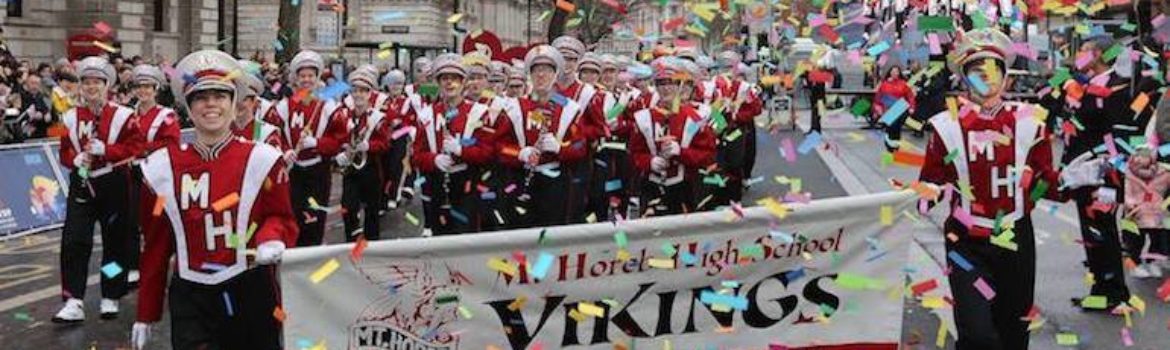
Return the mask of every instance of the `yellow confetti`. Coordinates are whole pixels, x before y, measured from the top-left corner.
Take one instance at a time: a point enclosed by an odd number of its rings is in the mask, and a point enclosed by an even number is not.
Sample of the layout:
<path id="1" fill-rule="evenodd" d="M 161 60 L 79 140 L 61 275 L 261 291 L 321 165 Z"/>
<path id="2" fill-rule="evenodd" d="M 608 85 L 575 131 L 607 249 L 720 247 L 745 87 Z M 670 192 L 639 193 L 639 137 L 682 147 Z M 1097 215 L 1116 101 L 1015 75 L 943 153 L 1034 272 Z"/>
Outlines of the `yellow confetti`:
<path id="1" fill-rule="evenodd" d="M 575 309 L 569 311 L 569 316 L 578 322 L 578 323 L 583 322 L 586 320 L 586 316 L 582 314 Z"/>
<path id="2" fill-rule="evenodd" d="M 880 206 L 880 222 L 883 226 L 887 226 L 892 225 L 893 221 L 893 207 L 886 205 Z"/>
<path id="3" fill-rule="evenodd" d="M 414 215 L 409 212 L 404 212 L 404 218 L 408 221 L 413 225 L 415 226 L 419 226 L 419 220 Z"/>
<path id="4" fill-rule="evenodd" d="M 935 345 L 939 348 L 944 348 L 946 343 L 947 333 L 948 333 L 947 328 L 945 323 L 940 317 L 939 321 L 938 330 L 936 336 L 936 341 Z"/>
<path id="5" fill-rule="evenodd" d="M 520 296 L 511 303 L 506 307 L 511 311 L 517 311 L 523 308 L 527 300 L 527 296 Z"/>
<path id="6" fill-rule="evenodd" d="M 647 261 L 650 266 L 654 268 L 665 269 L 675 269 L 675 264 L 674 260 L 668 259 L 652 258 Z"/>
<path id="7" fill-rule="evenodd" d="M 454 24 L 458 22 L 464 17 L 464 13 L 456 13 L 447 18 L 447 22 L 450 24 Z"/>
<path id="8" fill-rule="evenodd" d="M 921 303 L 923 308 L 932 309 L 940 309 L 946 307 L 947 303 L 942 297 L 932 296 L 923 298 Z"/>
<path id="9" fill-rule="evenodd" d="M 333 273 L 340 267 L 340 263 L 334 257 L 320 267 L 310 275 L 310 281 L 315 284 L 319 283 L 330 276 Z"/>
<path id="10" fill-rule="evenodd" d="M 591 303 L 586 302 L 582 302 L 578 304 L 577 309 L 580 313 L 598 318 L 604 317 L 604 309 Z"/>
<path id="11" fill-rule="evenodd" d="M 92 42 L 94 46 L 96 46 L 110 53 L 116 53 L 120 51 L 116 48 L 104 42 L 96 40 Z"/>
<path id="12" fill-rule="evenodd" d="M 515 276 L 518 272 L 518 268 L 514 265 L 502 259 L 493 257 L 489 259 L 488 264 L 489 268 L 509 276 Z"/>

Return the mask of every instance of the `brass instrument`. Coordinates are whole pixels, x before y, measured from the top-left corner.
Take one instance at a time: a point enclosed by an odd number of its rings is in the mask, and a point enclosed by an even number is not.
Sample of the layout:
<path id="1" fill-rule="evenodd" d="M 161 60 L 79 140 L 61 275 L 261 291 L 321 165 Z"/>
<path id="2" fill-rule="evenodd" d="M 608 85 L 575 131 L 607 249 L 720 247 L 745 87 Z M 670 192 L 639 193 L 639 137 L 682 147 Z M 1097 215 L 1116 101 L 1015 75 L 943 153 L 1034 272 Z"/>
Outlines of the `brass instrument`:
<path id="1" fill-rule="evenodd" d="M 349 159 L 349 166 L 343 169 L 343 173 L 360 170 L 365 167 L 368 158 L 367 151 L 359 151 L 357 146 L 368 139 L 369 130 L 374 130 L 371 126 L 366 123 L 359 124 L 361 116 L 356 113 L 351 115 L 351 121 L 355 127 L 359 125 L 363 126 L 352 131 L 350 135 L 349 147 L 345 150 L 346 158 Z"/>

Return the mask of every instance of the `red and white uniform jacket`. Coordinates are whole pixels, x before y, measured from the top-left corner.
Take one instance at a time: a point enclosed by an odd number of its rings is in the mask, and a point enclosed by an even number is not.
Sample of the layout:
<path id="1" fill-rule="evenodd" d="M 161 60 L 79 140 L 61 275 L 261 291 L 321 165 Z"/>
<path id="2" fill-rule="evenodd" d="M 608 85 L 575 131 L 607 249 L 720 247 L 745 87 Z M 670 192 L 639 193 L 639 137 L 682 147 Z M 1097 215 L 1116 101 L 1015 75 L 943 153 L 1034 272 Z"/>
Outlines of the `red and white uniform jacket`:
<path id="1" fill-rule="evenodd" d="M 762 113 L 763 105 L 762 100 L 758 97 L 753 85 L 724 75 L 714 77 L 714 95 L 711 104 L 716 100 L 725 99 L 723 114 L 731 126 L 744 125 L 752 123 L 754 117 Z M 737 110 L 734 104 L 738 100 L 740 103 Z"/>
<path id="2" fill-rule="evenodd" d="M 584 133 L 584 137 L 590 142 L 600 139 L 608 134 L 605 112 L 605 99 L 611 99 L 610 104 L 614 104 L 612 96 L 599 87 L 591 84 L 584 84 L 579 81 L 575 81 L 567 86 L 555 85 L 556 92 L 567 99 L 572 100 L 581 106 L 579 122 Z"/>
<path id="3" fill-rule="evenodd" d="M 302 167 L 314 166 L 325 159 L 330 159 L 341 151 L 341 145 L 348 140 L 348 132 L 346 128 L 348 116 L 342 103 L 335 100 L 324 100 L 316 99 L 306 102 L 294 103 L 290 97 L 278 102 L 269 112 L 264 121 L 280 128 L 286 144 L 294 150 L 304 135 L 313 135 L 317 140 L 317 147 L 310 149 L 299 150 L 295 164 Z"/>
<path id="4" fill-rule="evenodd" d="M 676 114 L 660 108 L 647 108 L 634 112 L 631 117 L 634 125 L 629 142 L 629 149 L 635 166 L 641 177 L 646 178 L 655 183 L 668 186 L 680 183 L 687 179 L 696 180 L 699 175 L 698 171 L 714 164 L 716 152 L 716 138 L 714 132 L 701 118 L 696 110 L 689 104 L 682 104 Z M 681 150 L 678 156 L 667 159 L 669 164 L 665 173 L 652 172 L 651 160 L 660 154 L 661 148 L 669 137 L 680 144 Z"/>
<path id="5" fill-rule="evenodd" d="M 139 291 L 138 321 L 153 322 L 160 319 L 172 255 L 179 279 L 204 285 L 220 285 L 239 275 L 249 267 L 245 251 L 268 241 L 283 241 L 288 248 L 295 245 L 298 228 L 292 211 L 285 167 L 280 152 L 274 148 L 232 137 L 220 144 L 209 148 L 197 145 L 170 145 L 149 155 L 142 165 L 144 181 L 143 201 L 157 206 L 154 212 L 142 213 L 142 223 L 145 245 L 141 266 L 141 285 Z M 252 238 L 242 242 L 250 233 Z"/>
<path id="6" fill-rule="evenodd" d="M 389 151 L 390 145 L 390 121 L 381 110 L 370 108 L 363 115 L 358 115 L 356 111 L 351 110 L 346 113 L 351 116 L 347 123 L 347 127 L 351 132 L 351 139 L 346 142 L 352 142 L 355 133 L 357 136 L 357 142 L 368 142 L 369 146 L 367 159 L 374 162 L 380 162 L 380 157 L 372 157 L 375 155 L 380 155 Z"/>
<path id="7" fill-rule="evenodd" d="M 519 151 L 524 147 L 534 147 L 542 132 L 552 133 L 562 145 L 557 153 L 541 153 L 540 160 L 535 171 L 556 169 L 563 165 L 574 164 L 585 159 L 588 154 L 584 127 L 580 121 L 580 106 L 572 100 L 566 100 L 563 106 L 551 101 L 539 103 L 527 98 L 520 98 L 514 107 L 510 108 L 502 114 L 508 118 L 507 124 L 511 130 L 500 128 L 499 133 L 499 160 L 510 168 L 523 168 L 524 164 L 518 159 Z"/>
<path id="8" fill-rule="evenodd" d="M 243 139 L 259 143 L 267 144 L 283 152 L 290 149 L 281 136 L 280 130 L 276 127 L 259 119 L 249 119 L 245 125 L 232 124 L 232 131 L 234 135 Z"/>
<path id="9" fill-rule="evenodd" d="M 464 99 L 458 106 L 448 106 L 444 101 L 422 107 L 414 117 L 418 133 L 413 144 L 412 165 L 421 171 L 427 173 L 440 171 L 435 164 L 435 157 L 443 153 L 443 140 L 447 137 L 457 137 L 462 144 L 461 155 L 451 157 L 455 160 L 457 173 L 467 169 L 469 165 L 478 167 L 488 165 L 493 161 L 496 153 L 496 139 L 495 130 L 486 126 L 489 106 Z"/>
<path id="10" fill-rule="evenodd" d="M 1000 109 L 982 117 L 975 111 L 969 111 L 960 118 L 952 118 L 950 112 L 943 112 L 929 119 L 936 132 L 927 146 L 925 161 L 920 173 L 920 181 L 943 186 L 949 184 L 957 191 L 950 197 L 951 217 L 963 220 L 966 213 L 973 219 L 970 234 L 977 237 L 987 237 L 994 230 L 996 214 L 1002 214 L 1004 222 L 1013 222 L 1027 216 L 1035 204 L 1034 198 L 1029 198 L 1032 190 L 1041 180 L 1047 183 L 1046 197 L 1055 198 L 1060 174 L 1054 169 L 1050 137 L 1043 124 L 1031 117 L 1031 109 L 1041 107 L 1019 103 L 1005 103 Z M 971 198 L 958 192 L 969 185 Z"/>
<path id="11" fill-rule="evenodd" d="M 145 138 L 145 144 L 144 155 L 156 150 L 172 144 L 177 144 L 181 142 L 181 130 L 175 111 L 169 108 L 156 105 L 144 113 L 137 115 L 139 125 L 143 130 Z"/>
<path id="12" fill-rule="evenodd" d="M 114 170 L 112 165 L 140 155 L 145 138 L 142 134 L 140 123 L 134 116 L 135 112 L 131 109 L 107 102 L 98 113 L 84 107 L 75 107 L 62 114 L 62 120 L 69 132 L 61 139 L 60 162 L 66 168 L 72 171 L 76 170 L 72 160 L 82 152 L 91 139 L 96 139 L 105 144 L 105 155 L 94 159 L 90 166 L 89 177 L 99 177 L 107 174 Z"/>

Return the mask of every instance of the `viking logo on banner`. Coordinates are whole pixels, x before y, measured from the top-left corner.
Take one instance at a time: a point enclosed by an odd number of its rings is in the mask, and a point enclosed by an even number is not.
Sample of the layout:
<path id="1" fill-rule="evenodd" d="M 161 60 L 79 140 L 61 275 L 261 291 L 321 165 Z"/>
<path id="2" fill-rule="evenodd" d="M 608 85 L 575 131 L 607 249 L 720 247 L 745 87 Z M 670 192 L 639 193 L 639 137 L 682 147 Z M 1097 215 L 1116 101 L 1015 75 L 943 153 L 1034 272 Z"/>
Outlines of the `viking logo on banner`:
<path id="1" fill-rule="evenodd" d="M 814 347 L 896 349 L 901 335 L 903 268 L 914 230 L 934 230 L 891 214 L 914 209 L 914 193 L 889 193 L 816 201 L 806 205 L 774 203 L 744 211 L 742 218 L 726 211 L 632 221 L 443 237 L 377 242 L 355 252 L 353 244 L 297 249 L 287 252 L 282 269 L 286 340 L 292 344 L 324 344 L 331 348 L 362 349 L 527 349 L 535 347 L 577 349 L 647 346 L 706 344 L 760 349 L 775 345 L 796 349 Z"/>
<path id="2" fill-rule="evenodd" d="M 47 155 L 44 146 L 37 146 L 8 149 L 0 153 L 0 165 L 5 169 L 3 179 L 0 183 L 0 238 L 22 232 L 56 224 L 64 221 L 66 204 L 65 195 L 66 183 L 60 183 L 54 171 L 55 160 Z"/>

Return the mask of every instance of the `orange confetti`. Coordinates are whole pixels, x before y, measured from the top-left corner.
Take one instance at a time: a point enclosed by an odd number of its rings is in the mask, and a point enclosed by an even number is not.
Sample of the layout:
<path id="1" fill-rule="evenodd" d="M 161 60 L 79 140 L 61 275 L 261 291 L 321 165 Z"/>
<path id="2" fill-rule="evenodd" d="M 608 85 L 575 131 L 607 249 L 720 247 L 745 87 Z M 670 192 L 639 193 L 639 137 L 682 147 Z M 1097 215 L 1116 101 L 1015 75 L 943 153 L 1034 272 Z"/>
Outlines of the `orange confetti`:
<path id="1" fill-rule="evenodd" d="M 576 10 L 576 6 L 572 3 L 565 0 L 557 0 L 556 5 L 557 8 L 568 13 L 572 13 Z"/>
<path id="2" fill-rule="evenodd" d="M 165 198 L 160 196 L 161 197 L 156 197 L 156 201 L 153 208 L 152 213 L 153 216 L 159 216 L 162 214 L 165 204 Z"/>
<path id="3" fill-rule="evenodd" d="M 900 150 L 893 153 L 893 162 L 901 164 L 921 167 L 925 162 L 925 156 L 920 154 L 916 154 Z"/>
<path id="4" fill-rule="evenodd" d="M 351 260 L 357 262 L 361 260 L 364 251 L 368 245 L 368 242 L 364 236 L 359 236 L 353 248 L 350 253 L 351 257 Z"/>
<path id="5" fill-rule="evenodd" d="M 237 192 L 234 192 L 215 201 L 212 205 L 212 209 L 216 212 L 221 212 L 237 204 L 240 198 Z"/>
<path id="6" fill-rule="evenodd" d="M 278 306 L 274 309 L 273 313 L 273 317 L 282 323 L 286 320 L 287 315 L 280 306 Z"/>

